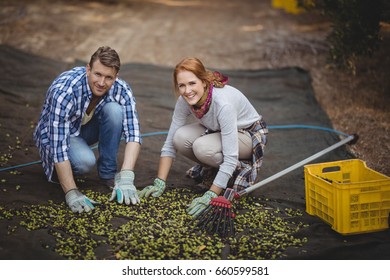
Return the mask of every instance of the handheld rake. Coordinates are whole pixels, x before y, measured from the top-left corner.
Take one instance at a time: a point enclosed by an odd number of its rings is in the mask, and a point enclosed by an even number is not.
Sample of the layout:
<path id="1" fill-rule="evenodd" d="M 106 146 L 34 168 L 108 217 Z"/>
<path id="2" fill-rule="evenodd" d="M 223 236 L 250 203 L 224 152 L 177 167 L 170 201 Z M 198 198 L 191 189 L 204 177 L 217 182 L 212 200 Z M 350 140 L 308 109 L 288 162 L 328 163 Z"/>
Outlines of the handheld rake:
<path id="1" fill-rule="evenodd" d="M 234 198 L 238 199 L 240 197 L 249 193 L 274 180 L 281 177 L 290 172 L 308 163 L 333 150 L 353 140 L 357 141 L 357 135 L 349 135 L 349 136 L 327 148 L 293 165 L 259 182 L 245 189 L 238 192 L 230 188 L 226 188 L 224 195 L 216 198 L 212 198 L 207 208 L 194 218 L 196 225 L 199 229 L 204 230 L 210 234 L 217 234 L 223 238 L 235 235 L 234 220 L 236 216 L 233 212 L 232 207 L 232 202 Z"/>

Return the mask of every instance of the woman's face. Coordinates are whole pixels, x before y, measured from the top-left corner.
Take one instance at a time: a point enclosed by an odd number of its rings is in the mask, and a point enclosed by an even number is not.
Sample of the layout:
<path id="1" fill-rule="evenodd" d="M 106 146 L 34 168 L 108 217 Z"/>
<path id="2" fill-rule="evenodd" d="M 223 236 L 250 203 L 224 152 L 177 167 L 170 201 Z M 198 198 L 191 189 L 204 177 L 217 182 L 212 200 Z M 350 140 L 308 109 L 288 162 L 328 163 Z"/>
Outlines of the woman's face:
<path id="1" fill-rule="evenodd" d="M 177 74 L 177 86 L 181 95 L 186 101 L 189 105 L 195 105 L 202 97 L 205 91 L 206 85 L 206 83 L 201 80 L 193 73 L 189 71 L 183 70 L 184 71 L 179 71 Z"/>

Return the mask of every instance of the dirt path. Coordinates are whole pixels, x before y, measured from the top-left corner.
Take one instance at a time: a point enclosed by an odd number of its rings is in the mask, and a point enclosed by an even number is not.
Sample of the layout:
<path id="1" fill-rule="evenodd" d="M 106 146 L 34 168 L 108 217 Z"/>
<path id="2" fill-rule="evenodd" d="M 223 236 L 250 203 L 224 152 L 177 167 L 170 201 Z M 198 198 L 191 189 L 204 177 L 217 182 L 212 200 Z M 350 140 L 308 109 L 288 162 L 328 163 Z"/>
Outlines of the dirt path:
<path id="1" fill-rule="evenodd" d="M 373 59 L 359 66 L 357 76 L 353 77 L 326 67 L 327 48 L 325 39 L 330 30 L 330 24 L 318 15 L 308 14 L 298 15 L 289 15 L 280 10 L 272 9 L 269 1 L 248 0 L 232 1 L 217 0 L 213 1 L 143 0 L 59 1 L 38 0 L 34 1 L 6 0 L 0 4 L 0 43 L 10 45 L 30 53 L 72 63 L 78 60 L 87 61 L 92 51 L 101 45 L 109 45 L 118 50 L 123 63 L 136 62 L 172 67 L 184 56 L 197 56 L 207 62 L 208 67 L 223 69 L 253 69 L 276 68 L 295 66 L 304 68 L 311 73 L 316 98 L 331 120 L 336 129 L 349 133 L 358 133 L 360 137 L 359 141 L 352 149 L 353 153 L 377 171 L 390 175 L 390 140 L 390 114 L 388 109 L 390 84 L 388 80 L 390 60 L 388 52 L 390 28 L 386 25 L 382 26 L 384 41 L 382 47 Z"/>

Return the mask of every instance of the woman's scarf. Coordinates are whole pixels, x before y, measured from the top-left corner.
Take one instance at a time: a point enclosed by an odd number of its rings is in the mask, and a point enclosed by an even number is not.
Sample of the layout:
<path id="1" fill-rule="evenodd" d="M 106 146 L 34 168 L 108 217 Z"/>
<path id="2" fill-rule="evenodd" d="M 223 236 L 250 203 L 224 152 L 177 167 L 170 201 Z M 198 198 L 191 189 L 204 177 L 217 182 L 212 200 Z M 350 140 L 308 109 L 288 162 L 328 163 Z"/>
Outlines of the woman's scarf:
<path id="1" fill-rule="evenodd" d="M 200 119 L 208 112 L 211 102 L 212 98 L 213 85 L 211 83 L 210 86 L 208 94 L 205 102 L 198 108 L 194 106 L 190 106 L 192 111 L 196 116 L 199 120 Z"/>
<path id="2" fill-rule="evenodd" d="M 228 77 L 223 75 L 219 72 L 215 71 L 214 73 L 213 71 L 214 79 L 210 84 L 210 86 L 208 94 L 206 100 L 199 108 L 196 106 L 191 106 L 191 109 L 194 113 L 198 119 L 202 118 L 208 111 L 211 103 L 212 97 L 213 86 L 220 88 L 224 87 L 224 85 L 226 85 L 228 81 Z M 201 101 L 204 98 L 202 97 Z"/>

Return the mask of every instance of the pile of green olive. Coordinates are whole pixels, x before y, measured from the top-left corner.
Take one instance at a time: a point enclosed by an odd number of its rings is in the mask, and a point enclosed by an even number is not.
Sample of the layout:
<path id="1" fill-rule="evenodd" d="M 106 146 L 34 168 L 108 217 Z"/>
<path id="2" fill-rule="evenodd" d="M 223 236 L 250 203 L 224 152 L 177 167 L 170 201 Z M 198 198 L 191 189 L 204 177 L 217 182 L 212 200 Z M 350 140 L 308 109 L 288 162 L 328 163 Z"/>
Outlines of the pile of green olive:
<path id="1" fill-rule="evenodd" d="M 210 235 L 199 229 L 185 210 L 192 199 L 199 195 L 190 189 L 184 188 L 168 188 L 160 198 L 154 198 L 142 199 L 140 204 L 128 206 L 109 201 L 110 194 L 104 194 L 89 190 L 82 190 L 86 195 L 96 201 L 100 202 L 92 212 L 77 214 L 73 214 L 63 202 L 57 203 L 50 201 L 44 204 L 26 205 L 17 209 L 8 209 L 0 206 L 0 219 L 17 220 L 18 226 L 29 231 L 40 230 L 47 230 L 50 238 L 41 241 L 42 246 L 48 250 L 52 250 L 58 254 L 59 258 L 72 259 L 143 259 L 154 260 L 159 259 L 170 260 L 251 259 L 280 259 L 288 257 L 285 252 L 292 249 L 304 251 L 302 247 L 308 239 L 303 235 L 301 230 L 308 225 L 301 222 L 302 211 L 293 209 L 278 209 L 265 198 L 249 196 L 243 197 L 234 202 L 235 222 L 236 235 L 223 239 L 217 235 Z M 16 227 L 9 227 L 8 234 L 13 235 Z"/>

